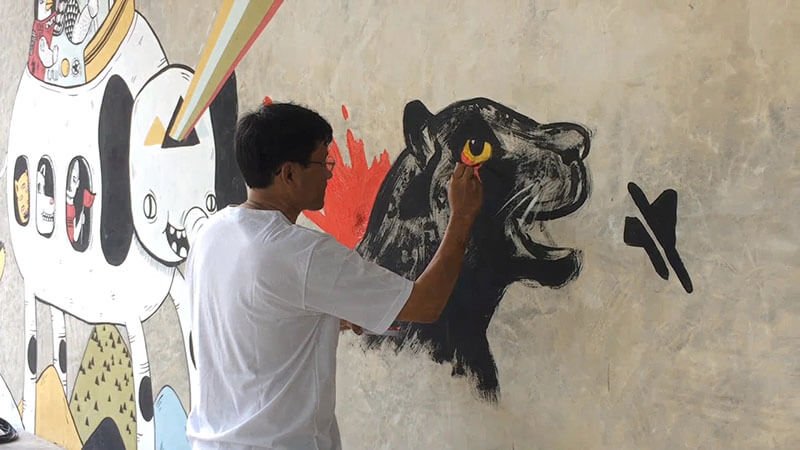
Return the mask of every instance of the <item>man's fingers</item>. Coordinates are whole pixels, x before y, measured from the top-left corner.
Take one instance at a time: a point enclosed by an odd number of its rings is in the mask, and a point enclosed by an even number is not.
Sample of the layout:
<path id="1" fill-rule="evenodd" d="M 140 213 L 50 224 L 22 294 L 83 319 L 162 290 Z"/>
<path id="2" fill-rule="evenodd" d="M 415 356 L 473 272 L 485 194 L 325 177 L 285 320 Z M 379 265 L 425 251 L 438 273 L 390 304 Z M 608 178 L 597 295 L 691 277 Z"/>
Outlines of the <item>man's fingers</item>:
<path id="1" fill-rule="evenodd" d="M 457 162 L 454 170 L 453 177 L 456 178 L 460 178 L 464 176 L 464 175 L 467 171 L 467 167 L 464 163 Z"/>
<path id="2" fill-rule="evenodd" d="M 353 331 L 356 335 L 362 335 L 363 333 L 363 328 L 348 321 L 344 320 L 340 320 L 340 331 L 344 331 L 349 329 Z"/>

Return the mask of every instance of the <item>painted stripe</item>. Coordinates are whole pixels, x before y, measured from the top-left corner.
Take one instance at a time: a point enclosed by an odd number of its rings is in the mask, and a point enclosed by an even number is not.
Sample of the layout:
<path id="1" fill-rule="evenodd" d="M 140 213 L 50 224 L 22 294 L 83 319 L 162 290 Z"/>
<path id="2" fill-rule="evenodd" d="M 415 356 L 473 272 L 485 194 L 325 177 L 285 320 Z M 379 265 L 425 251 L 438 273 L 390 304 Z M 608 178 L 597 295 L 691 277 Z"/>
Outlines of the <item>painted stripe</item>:
<path id="1" fill-rule="evenodd" d="M 176 118 L 175 123 L 183 123 L 183 117 L 186 112 L 186 99 L 193 98 L 195 89 L 197 88 L 198 75 L 205 72 L 209 59 L 215 47 L 209 44 L 217 42 L 221 35 L 224 26 L 230 14 L 233 4 L 233 0 L 226 0 L 221 7 L 213 26 L 211 33 L 207 39 L 207 43 L 202 52 L 200 60 L 196 68 L 195 74 L 192 78 L 191 82 L 184 99 L 183 105 Z"/>
<path id="2" fill-rule="evenodd" d="M 284 0 L 262 1 L 254 0 L 237 2 L 232 5 L 226 4 L 222 11 L 228 11 L 226 15 L 220 14 L 214 27 L 216 33 L 209 37 L 203 54 L 206 58 L 203 66 L 198 69 L 194 76 L 183 105 L 173 128 L 167 131 L 175 139 L 184 139 L 214 99 L 239 63 L 282 4 Z"/>
<path id="3" fill-rule="evenodd" d="M 241 1 L 235 2 L 228 0 L 230 4 L 217 19 L 219 31 L 216 36 L 210 36 L 206 43 L 208 56 L 204 66 L 198 68 L 194 75 L 181 109 L 176 119 L 173 129 L 168 130 L 171 136 L 179 136 L 184 139 L 189 131 L 189 123 L 194 120 L 194 115 L 200 116 L 197 111 L 203 92 L 211 81 L 213 74 L 217 70 L 225 51 L 226 45 L 234 34 L 247 8 L 249 1 Z"/>

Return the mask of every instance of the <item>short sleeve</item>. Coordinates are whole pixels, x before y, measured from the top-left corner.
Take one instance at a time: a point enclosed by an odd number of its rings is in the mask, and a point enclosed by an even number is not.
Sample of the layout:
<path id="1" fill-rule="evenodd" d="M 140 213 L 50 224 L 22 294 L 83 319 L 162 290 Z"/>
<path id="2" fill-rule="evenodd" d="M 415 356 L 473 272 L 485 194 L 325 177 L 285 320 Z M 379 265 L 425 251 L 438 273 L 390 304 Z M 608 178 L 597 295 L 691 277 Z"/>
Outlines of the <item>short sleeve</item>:
<path id="1" fill-rule="evenodd" d="M 330 237 L 324 237 L 313 249 L 308 264 L 303 305 L 306 309 L 324 313 L 346 320 L 377 334 L 383 334 L 395 319 L 410 296 L 414 283 L 374 263 L 365 260 L 357 253 L 343 246 Z"/>

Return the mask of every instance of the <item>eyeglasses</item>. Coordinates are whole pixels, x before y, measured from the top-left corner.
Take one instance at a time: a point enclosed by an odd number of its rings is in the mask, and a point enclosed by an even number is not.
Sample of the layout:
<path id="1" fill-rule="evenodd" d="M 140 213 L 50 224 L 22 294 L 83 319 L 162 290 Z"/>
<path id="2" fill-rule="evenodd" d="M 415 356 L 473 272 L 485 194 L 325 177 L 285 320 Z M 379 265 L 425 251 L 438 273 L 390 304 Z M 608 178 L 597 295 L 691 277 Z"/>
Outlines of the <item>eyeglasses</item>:
<path id="1" fill-rule="evenodd" d="M 325 161 L 308 161 L 307 164 L 318 164 L 326 166 L 327 170 L 330 172 L 332 172 L 336 164 L 335 160 L 329 159 Z M 282 169 L 278 168 L 275 172 L 276 175 L 280 173 Z"/>
<path id="2" fill-rule="evenodd" d="M 329 159 L 328 159 L 324 161 L 308 161 L 308 164 L 318 164 L 326 166 L 327 170 L 331 172 L 332 172 L 336 164 L 335 160 Z"/>

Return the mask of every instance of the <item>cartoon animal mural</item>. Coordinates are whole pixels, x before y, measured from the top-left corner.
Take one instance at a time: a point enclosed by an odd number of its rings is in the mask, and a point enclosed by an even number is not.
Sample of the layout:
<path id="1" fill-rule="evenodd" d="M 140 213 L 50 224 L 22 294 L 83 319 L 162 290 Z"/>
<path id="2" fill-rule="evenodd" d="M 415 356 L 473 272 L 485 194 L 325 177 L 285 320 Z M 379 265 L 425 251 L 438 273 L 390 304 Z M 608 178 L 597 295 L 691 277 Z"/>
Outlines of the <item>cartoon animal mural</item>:
<path id="1" fill-rule="evenodd" d="M 405 106 L 403 124 L 406 147 L 392 164 L 375 197 L 365 180 L 372 179 L 372 170 L 380 172 L 383 157 L 369 168 L 361 161 L 361 177 L 335 172 L 326 196 L 326 214 L 306 214 L 323 229 L 338 231 L 335 235 L 342 242 L 355 241 L 335 226 L 339 218 L 328 202 L 365 194 L 375 199 L 364 235 L 356 250 L 365 257 L 411 279 L 416 279 L 428 264 L 442 239 L 449 216 L 446 187 L 456 162 L 465 162 L 478 172 L 484 186 L 484 206 L 474 226 L 464 265 L 453 295 L 439 320 L 432 324 L 398 323 L 387 335 L 366 337 L 373 346 L 389 339 L 399 346 L 413 338 L 431 346 L 433 358 L 439 362 L 452 362 L 454 375 L 473 374 L 482 397 L 495 402 L 499 394 L 497 371 L 486 335 L 491 318 L 507 287 L 518 281 L 530 286 L 562 287 L 578 276 L 581 268 L 581 251 L 555 245 L 549 236 L 544 222 L 567 216 L 582 206 L 589 194 L 590 185 L 584 160 L 590 149 L 590 134 L 584 127 L 573 123 L 542 124 L 489 99 L 477 98 L 455 103 L 434 115 L 419 101 L 412 101 Z M 349 217 L 340 217 L 358 227 L 360 220 Z M 348 130 L 348 146 L 353 160 L 353 143 Z"/>
<path id="2" fill-rule="evenodd" d="M 190 379 L 194 376 L 185 281 L 177 266 L 184 260 L 195 233 L 219 206 L 244 200 L 244 187 L 232 160 L 232 136 L 238 111 L 235 75 L 222 82 L 208 109 L 201 113 L 186 138 L 176 142 L 167 134 L 193 78 L 192 69 L 170 63 L 149 23 L 135 9 L 133 0 L 34 0 L 35 21 L 28 62 L 21 78 L 11 119 L 8 155 L 10 171 L 5 192 L 9 195 L 10 239 L 24 283 L 24 327 L 27 346 L 21 420 L 28 431 L 36 432 L 37 335 L 36 302 L 48 304 L 52 313 L 53 363 L 65 395 L 67 391 L 67 367 L 65 313 L 91 324 L 116 324 L 125 326 L 130 344 L 135 402 L 135 422 L 138 449 L 154 448 L 154 407 L 149 365 L 142 324 L 170 295 L 177 309 Z"/>

